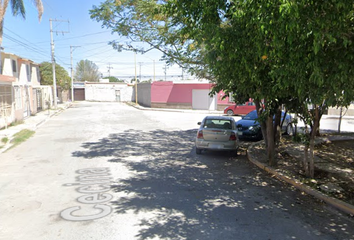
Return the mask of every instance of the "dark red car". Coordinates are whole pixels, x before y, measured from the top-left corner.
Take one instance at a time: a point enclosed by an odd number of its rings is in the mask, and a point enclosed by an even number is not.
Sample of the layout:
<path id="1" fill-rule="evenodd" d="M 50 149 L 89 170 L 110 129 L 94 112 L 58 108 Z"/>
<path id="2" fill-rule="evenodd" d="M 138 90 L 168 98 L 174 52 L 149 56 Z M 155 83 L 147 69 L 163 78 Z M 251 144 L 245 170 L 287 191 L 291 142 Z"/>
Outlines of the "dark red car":
<path id="1" fill-rule="evenodd" d="M 230 116 L 235 115 L 245 115 L 254 110 L 256 110 L 256 106 L 254 102 L 253 102 L 250 101 L 243 104 L 237 104 L 229 106 L 224 109 L 224 114 L 226 114 Z"/>

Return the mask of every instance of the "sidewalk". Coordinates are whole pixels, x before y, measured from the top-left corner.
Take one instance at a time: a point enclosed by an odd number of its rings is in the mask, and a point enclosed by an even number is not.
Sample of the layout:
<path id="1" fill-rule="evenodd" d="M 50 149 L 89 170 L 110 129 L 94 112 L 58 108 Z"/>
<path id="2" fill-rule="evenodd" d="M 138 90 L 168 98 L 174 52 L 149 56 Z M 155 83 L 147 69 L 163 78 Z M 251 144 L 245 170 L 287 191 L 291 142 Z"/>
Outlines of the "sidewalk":
<path id="1" fill-rule="evenodd" d="M 11 139 L 12 141 L 14 135 L 22 130 L 26 129 L 34 131 L 42 124 L 46 122 L 48 119 L 57 114 L 58 114 L 72 105 L 71 101 L 66 103 L 58 104 L 57 109 L 51 109 L 42 111 L 33 116 L 31 116 L 23 120 L 23 121 L 24 122 L 14 126 L 10 126 L 1 130 L 0 129 L 0 153 L 4 152 L 5 151 L 10 147 L 11 147 Z M 8 140 L 6 144 L 5 144 L 1 141 L 3 138 L 7 138 Z"/>

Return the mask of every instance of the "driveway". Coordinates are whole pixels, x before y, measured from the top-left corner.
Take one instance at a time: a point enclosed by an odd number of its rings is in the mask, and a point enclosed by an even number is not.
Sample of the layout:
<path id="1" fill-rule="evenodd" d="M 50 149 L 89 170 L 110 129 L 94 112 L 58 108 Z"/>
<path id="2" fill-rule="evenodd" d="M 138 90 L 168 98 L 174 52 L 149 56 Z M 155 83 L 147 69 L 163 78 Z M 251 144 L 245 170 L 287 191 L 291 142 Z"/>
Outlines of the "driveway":
<path id="1" fill-rule="evenodd" d="M 244 150 L 236 159 L 227 153 L 208 152 L 197 156 L 193 144 L 197 124 L 205 115 L 197 113 L 188 113 L 143 111 L 117 103 L 84 103 L 77 103 L 59 115 L 52 118 L 38 129 L 33 137 L 24 143 L 0 155 L 0 214 L 1 218 L 0 231 L 0 239 L 164 239 L 322 239 L 354 239 L 353 221 L 314 199 L 273 178 L 250 163 L 247 159 Z"/>

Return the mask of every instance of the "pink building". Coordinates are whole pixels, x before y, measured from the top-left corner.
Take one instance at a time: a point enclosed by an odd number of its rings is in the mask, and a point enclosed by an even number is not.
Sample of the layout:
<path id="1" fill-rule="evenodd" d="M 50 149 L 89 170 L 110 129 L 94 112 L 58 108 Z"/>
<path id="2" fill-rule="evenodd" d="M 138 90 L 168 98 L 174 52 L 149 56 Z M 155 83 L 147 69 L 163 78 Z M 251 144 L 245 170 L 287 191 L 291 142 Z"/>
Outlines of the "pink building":
<path id="1" fill-rule="evenodd" d="M 153 82 L 151 85 L 151 108 L 167 108 L 190 109 L 219 110 L 223 110 L 227 106 L 231 105 L 234 103 L 229 101 L 229 97 L 222 99 L 225 93 L 220 92 L 216 95 L 212 96 L 208 96 L 212 88 L 212 84 L 208 83 L 174 83 L 171 81 L 163 81 L 159 82 Z"/>

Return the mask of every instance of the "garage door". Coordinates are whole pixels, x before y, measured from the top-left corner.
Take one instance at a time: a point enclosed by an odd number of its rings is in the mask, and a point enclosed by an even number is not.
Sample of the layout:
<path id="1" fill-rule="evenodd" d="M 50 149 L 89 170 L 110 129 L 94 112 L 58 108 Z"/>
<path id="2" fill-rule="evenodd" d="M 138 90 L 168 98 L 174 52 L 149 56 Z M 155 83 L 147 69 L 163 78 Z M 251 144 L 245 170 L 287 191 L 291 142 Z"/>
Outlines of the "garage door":
<path id="1" fill-rule="evenodd" d="M 212 97 L 209 96 L 209 90 L 207 89 L 200 90 L 194 89 L 192 91 L 192 108 L 198 110 L 216 110 L 216 96 Z"/>
<path id="2" fill-rule="evenodd" d="M 84 101 L 85 99 L 85 89 L 74 89 L 74 100 L 77 101 Z"/>

